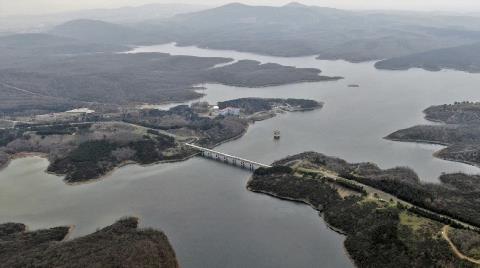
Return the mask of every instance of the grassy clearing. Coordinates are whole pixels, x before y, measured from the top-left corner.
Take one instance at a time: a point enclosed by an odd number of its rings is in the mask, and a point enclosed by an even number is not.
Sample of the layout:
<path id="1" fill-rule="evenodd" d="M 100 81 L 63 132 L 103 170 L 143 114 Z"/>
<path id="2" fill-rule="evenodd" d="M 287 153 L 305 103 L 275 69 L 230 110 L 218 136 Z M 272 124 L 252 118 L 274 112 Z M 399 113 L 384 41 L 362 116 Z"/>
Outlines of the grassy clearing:
<path id="1" fill-rule="evenodd" d="M 399 214 L 400 220 L 400 224 L 406 226 L 407 226 L 414 231 L 419 231 L 422 227 L 427 226 L 432 222 L 428 218 L 419 217 L 413 214 L 404 211 Z"/>

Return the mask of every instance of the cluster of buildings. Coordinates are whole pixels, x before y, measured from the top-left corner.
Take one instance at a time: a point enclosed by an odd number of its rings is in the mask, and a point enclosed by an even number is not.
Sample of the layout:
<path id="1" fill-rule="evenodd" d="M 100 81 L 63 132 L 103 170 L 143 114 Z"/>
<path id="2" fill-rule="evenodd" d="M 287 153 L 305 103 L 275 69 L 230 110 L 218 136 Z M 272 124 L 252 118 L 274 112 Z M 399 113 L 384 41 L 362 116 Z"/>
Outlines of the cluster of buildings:
<path id="1" fill-rule="evenodd" d="M 225 109 L 220 109 L 219 106 L 213 106 L 211 110 L 211 115 L 215 115 L 230 116 L 240 116 L 241 109 L 239 108 L 229 107 L 223 108 Z"/>
<path id="2" fill-rule="evenodd" d="M 208 102 L 195 102 L 190 105 L 190 107 L 196 112 L 202 114 L 208 114 L 211 116 L 215 116 L 219 115 L 224 116 L 240 116 L 241 110 L 240 108 L 229 107 L 223 108 L 225 109 L 220 109 L 218 105 L 211 106 Z"/>
<path id="3" fill-rule="evenodd" d="M 239 116 L 240 114 L 240 108 L 228 107 L 225 108 L 218 111 L 218 114 L 224 116 Z"/>
<path id="4" fill-rule="evenodd" d="M 80 108 L 78 109 L 70 110 L 65 112 L 53 113 L 46 114 L 33 116 L 30 119 L 30 121 L 44 122 L 46 123 L 50 122 L 73 121 L 82 121 L 86 119 L 87 117 L 95 115 L 95 111 L 87 108 Z"/>

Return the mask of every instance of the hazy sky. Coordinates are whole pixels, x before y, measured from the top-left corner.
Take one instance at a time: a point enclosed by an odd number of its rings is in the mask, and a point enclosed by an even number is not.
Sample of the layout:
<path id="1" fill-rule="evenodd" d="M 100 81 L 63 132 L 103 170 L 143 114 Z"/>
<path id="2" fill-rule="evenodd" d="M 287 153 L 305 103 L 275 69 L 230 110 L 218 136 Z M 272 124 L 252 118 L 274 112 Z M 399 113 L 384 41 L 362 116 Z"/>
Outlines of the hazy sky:
<path id="1" fill-rule="evenodd" d="M 276 5 L 281 5 L 292 1 L 274 0 L 234 0 L 230 1 L 226 0 L 185 0 L 181 1 L 169 0 L 0 0 L 0 16 L 22 14 L 35 14 L 48 13 L 72 10 L 96 8 L 108 8 L 119 7 L 129 5 L 140 5 L 148 3 L 179 3 L 219 5 L 231 2 L 241 2 L 249 4 Z M 446 11 L 462 11 L 460 12 L 480 11 L 480 0 L 300 0 L 303 4 L 355 9 L 392 9 L 415 10 Z"/>

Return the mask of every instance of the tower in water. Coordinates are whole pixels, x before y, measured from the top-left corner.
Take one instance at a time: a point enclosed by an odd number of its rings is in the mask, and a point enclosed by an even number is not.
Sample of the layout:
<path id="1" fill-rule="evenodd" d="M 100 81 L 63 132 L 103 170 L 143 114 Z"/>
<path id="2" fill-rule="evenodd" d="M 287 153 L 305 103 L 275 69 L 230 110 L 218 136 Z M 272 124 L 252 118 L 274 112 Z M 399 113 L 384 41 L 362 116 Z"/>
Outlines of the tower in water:
<path id="1" fill-rule="evenodd" d="M 275 130 L 274 133 L 274 139 L 276 140 L 280 139 L 280 131 L 279 130 Z"/>

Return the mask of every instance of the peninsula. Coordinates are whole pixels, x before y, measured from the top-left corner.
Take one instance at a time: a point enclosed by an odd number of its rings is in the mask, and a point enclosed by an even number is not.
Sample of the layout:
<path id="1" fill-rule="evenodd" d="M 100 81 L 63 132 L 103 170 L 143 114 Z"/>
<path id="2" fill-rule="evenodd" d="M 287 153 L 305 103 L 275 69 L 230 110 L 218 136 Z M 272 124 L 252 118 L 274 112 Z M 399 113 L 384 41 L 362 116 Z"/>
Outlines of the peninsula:
<path id="1" fill-rule="evenodd" d="M 439 185 L 428 185 L 420 183 L 415 173 L 407 168 L 398 168 L 383 170 L 371 163 L 352 164 L 340 159 L 313 152 L 307 152 L 280 160 L 274 163 L 272 168 L 261 168 L 255 171 L 247 186 L 249 190 L 270 195 L 278 198 L 305 203 L 319 211 L 332 229 L 346 235 L 345 245 L 346 249 L 358 267 L 477 267 L 479 244 L 474 244 L 480 237 L 476 226 L 480 225 L 478 212 L 479 206 L 477 198 L 467 198 L 473 195 L 451 185 L 461 185 L 462 178 L 455 175 L 457 182 Z M 474 226 L 456 219 L 469 220 Z M 451 216 L 444 216 L 450 212 Z M 461 257 L 468 255 L 468 259 Z"/>
<path id="2" fill-rule="evenodd" d="M 436 157 L 447 160 L 465 163 L 478 166 L 480 165 L 480 146 L 478 145 L 480 141 L 480 103 L 474 102 L 456 102 L 458 103 L 434 106 L 430 107 L 424 111 L 426 119 L 435 122 L 443 124 L 431 125 L 421 125 L 397 131 L 387 136 L 386 139 L 398 141 L 429 143 L 444 145 L 448 147 L 435 153 Z"/>
<path id="3" fill-rule="evenodd" d="M 144 165 L 165 162 L 182 161 L 196 155 L 196 151 L 184 144 L 195 143 L 201 146 L 210 148 L 227 141 L 241 137 L 246 131 L 250 122 L 269 118 L 252 112 L 261 112 L 273 117 L 277 112 L 310 110 L 322 108 L 322 103 L 313 100 L 291 99 L 269 99 L 251 98 L 223 102 L 219 104 L 222 108 L 234 108 L 239 110 L 237 114 L 228 114 L 207 103 L 194 103 L 190 106 L 180 105 L 167 110 L 133 108 L 129 109 L 119 109 L 115 112 L 105 113 L 76 111 L 31 117 L 18 117 L 14 127 L 0 129 L 0 167 L 7 165 L 10 159 L 22 153 L 36 153 L 46 157 L 51 161 L 47 171 L 62 176 L 67 183 L 86 182 L 100 178 L 116 168 L 129 163 L 135 163 Z"/>

